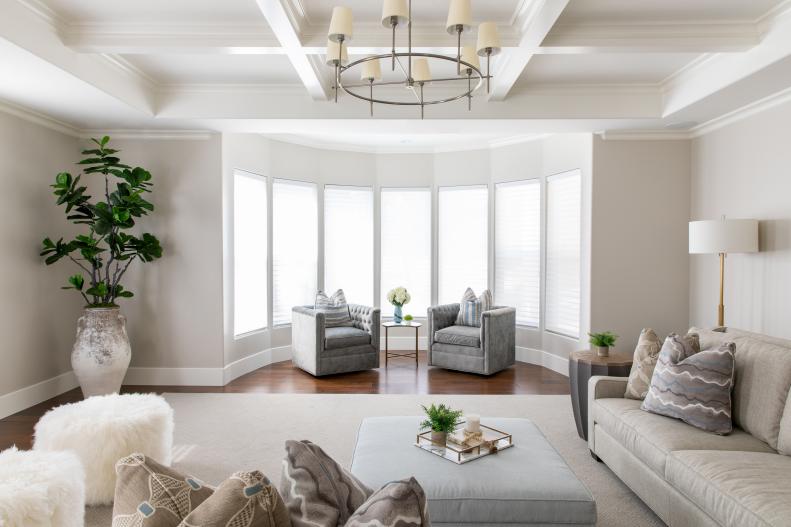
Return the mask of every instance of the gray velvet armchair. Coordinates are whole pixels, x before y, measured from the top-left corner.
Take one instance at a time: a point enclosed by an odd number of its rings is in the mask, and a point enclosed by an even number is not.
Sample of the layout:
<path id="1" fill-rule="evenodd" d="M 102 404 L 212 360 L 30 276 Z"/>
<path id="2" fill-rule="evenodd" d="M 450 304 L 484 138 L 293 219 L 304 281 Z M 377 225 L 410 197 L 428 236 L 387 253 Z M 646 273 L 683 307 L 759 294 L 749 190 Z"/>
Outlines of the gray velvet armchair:
<path id="1" fill-rule="evenodd" d="M 515 363 L 515 307 L 495 307 L 481 314 L 481 327 L 454 325 L 460 308 L 459 303 L 429 307 L 428 312 L 428 361 L 429 365 L 455 370 L 486 375 L 490 375 L 507 368 Z"/>
<path id="2" fill-rule="evenodd" d="M 316 312 L 312 306 L 299 306 L 292 308 L 292 361 L 298 367 L 315 376 L 319 376 L 378 368 L 380 363 L 380 309 L 361 305 L 349 304 L 349 309 L 354 325 L 345 327 L 326 327 L 324 313 Z"/>

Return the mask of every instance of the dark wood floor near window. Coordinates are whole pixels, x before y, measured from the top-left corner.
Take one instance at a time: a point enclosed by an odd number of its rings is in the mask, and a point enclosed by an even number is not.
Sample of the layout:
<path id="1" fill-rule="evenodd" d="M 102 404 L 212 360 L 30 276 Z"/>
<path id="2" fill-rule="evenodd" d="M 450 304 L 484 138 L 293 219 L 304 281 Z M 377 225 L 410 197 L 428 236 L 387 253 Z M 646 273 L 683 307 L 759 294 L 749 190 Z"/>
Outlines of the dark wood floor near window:
<path id="1" fill-rule="evenodd" d="M 292 366 L 290 361 L 277 363 L 260 369 L 243 376 L 222 387 L 148 386 L 124 386 L 123 392 L 135 392 L 230 393 L 337 393 L 384 394 L 569 394 L 568 378 L 542 367 L 522 363 L 490 377 L 454 372 L 427 366 L 425 354 L 421 352 L 420 365 L 416 370 L 413 360 L 403 359 L 391 360 L 388 368 L 321 378 L 316 378 Z M 78 388 L 18 413 L 0 420 L 0 450 L 15 444 L 20 448 L 30 448 L 34 426 L 40 416 L 50 409 L 61 404 L 80 400 L 83 396 Z"/>

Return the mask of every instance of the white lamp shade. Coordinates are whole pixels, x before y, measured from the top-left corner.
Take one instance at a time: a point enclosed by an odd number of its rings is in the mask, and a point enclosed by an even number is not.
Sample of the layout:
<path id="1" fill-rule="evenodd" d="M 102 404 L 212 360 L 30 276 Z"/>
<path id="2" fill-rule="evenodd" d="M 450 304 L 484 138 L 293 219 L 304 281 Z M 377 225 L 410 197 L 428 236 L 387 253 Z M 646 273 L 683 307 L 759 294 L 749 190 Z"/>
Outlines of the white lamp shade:
<path id="1" fill-rule="evenodd" d="M 417 58 L 413 60 L 412 67 L 412 77 L 415 82 L 427 82 L 431 80 L 431 75 L 429 66 L 427 58 Z"/>
<path id="2" fill-rule="evenodd" d="M 461 61 L 471 64 L 480 70 L 479 58 L 474 47 L 470 45 L 466 45 L 468 46 L 463 46 L 461 54 Z M 469 69 L 462 63 L 461 68 L 463 71 Z"/>
<path id="3" fill-rule="evenodd" d="M 382 14 L 382 25 L 385 27 L 390 28 L 392 24 L 392 19 L 395 17 L 398 24 L 403 24 L 408 22 L 408 13 L 407 0 L 384 0 Z"/>
<path id="4" fill-rule="evenodd" d="M 340 43 L 329 40 L 328 39 L 326 53 L 326 64 L 332 66 L 337 65 L 339 54 L 339 47 L 341 50 L 341 65 L 344 65 L 348 63 L 348 50 L 347 46 L 341 46 Z"/>
<path id="5" fill-rule="evenodd" d="M 695 221 L 689 222 L 689 254 L 745 253 L 758 252 L 758 221 L 751 219 L 722 219 L 720 220 Z"/>
<path id="6" fill-rule="evenodd" d="M 362 64 L 361 80 L 377 80 L 381 79 L 381 68 L 379 59 L 373 59 Z"/>
<path id="7" fill-rule="evenodd" d="M 502 48 L 498 30 L 495 22 L 483 22 L 478 27 L 478 34 L 476 50 L 479 56 L 484 56 L 487 54 L 486 50 L 490 49 L 492 55 L 496 55 Z"/>
<path id="8" fill-rule="evenodd" d="M 331 40 L 336 42 L 342 40 L 346 41 L 351 40 L 353 33 L 353 17 L 351 8 L 343 6 L 337 6 L 333 8 L 328 37 Z"/>
<path id="9" fill-rule="evenodd" d="M 470 30 L 472 23 L 470 0 L 451 0 L 446 23 L 446 28 L 449 34 L 455 34 L 457 31 L 457 26 L 463 26 L 463 30 Z"/>

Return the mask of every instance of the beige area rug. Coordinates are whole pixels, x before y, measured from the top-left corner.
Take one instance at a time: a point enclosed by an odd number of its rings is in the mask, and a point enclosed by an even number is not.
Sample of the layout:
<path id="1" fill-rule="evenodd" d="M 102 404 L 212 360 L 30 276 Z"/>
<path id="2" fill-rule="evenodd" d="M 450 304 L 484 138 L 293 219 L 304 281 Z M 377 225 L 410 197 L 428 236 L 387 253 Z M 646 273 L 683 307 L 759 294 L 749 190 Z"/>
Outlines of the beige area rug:
<path id="1" fill-rule="evenodd" d="M 525 417 L 535 422 L 580 479 L 591 491 L 596 499 L 600 526 L 626 527 L 664 525 L 604 464 L 595 462 L 590 455 L 586 443 L 577 436 L 569 396 L 540 395 L 357 395 L 308 394 L 165 394 L 175 411 L 174 467 L 215 485 L 235 471 L 260 469 L 275 482 L 279 482 L 285 439 L 308 439 L 318 444 L 346 467 L 350 465 L 358 427 L 363 417 L 390 415 L 419 415 L 421 403 L 443 402 L 471 413 L 492 417 Z M 87 527 L 110 527 L 110 508 L 87 510 L 86 523 Z"/>

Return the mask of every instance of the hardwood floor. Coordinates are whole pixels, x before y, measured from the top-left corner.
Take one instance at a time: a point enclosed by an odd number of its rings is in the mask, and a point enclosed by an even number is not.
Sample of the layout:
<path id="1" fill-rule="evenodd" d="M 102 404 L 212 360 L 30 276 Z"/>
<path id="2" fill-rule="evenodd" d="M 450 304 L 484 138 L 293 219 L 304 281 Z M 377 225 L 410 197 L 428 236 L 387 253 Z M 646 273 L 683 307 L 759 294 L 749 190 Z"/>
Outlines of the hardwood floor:
<path id="1" fill-rule="evenodd" d="M 277 363 L 257 370 L 243 376 L 222 387 L 178 386 L 124 386 L 122 392 L 127 393 L 133 392 L 230 393 L 344 393 L 379 394 L 569 394 L 568 378 L 543 367 L 522 363 L 490 377 L 450 371 L 427 366 L 425 354 L 421 352 L 419 368 L 415 368 L 414 361 L 409 359 L 391 359 L 388 368 L 316 378 L 292 366 L 290 361 Z M 45 412 L 58 405 L 82 400 L 80 389 L 75 389 L 11 416 L 0 420 L 0 450 L 16 444 L 18 448 L 30 448 L 34 425 Z M 384 356 L 381 362 L 384 366 Z"/>

